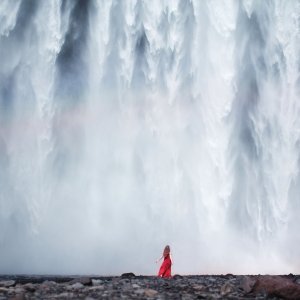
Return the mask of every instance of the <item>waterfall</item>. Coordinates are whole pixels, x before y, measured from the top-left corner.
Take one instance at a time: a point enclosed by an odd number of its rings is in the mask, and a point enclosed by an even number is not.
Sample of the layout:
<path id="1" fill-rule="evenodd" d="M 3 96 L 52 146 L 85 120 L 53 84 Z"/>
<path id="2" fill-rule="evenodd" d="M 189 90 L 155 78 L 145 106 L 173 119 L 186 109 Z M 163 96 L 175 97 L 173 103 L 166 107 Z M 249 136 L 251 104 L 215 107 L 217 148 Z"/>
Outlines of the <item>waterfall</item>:
<path id="1" fill-rule="evenodd" d="M 89 274 L 114 275 L 130 271 L 139 274 L 155 274 L 157 266 L 153 263 L 166 244 L 170 244 L 174 259 L 174 272 L 182 274 L 217 273 L 287 273 L 300 271 L 299 254 L 300 172 L 300 1 L 210 0 L 127 0 L 2 0 L 0 4 L 0 273 L 55 274 Z"/>

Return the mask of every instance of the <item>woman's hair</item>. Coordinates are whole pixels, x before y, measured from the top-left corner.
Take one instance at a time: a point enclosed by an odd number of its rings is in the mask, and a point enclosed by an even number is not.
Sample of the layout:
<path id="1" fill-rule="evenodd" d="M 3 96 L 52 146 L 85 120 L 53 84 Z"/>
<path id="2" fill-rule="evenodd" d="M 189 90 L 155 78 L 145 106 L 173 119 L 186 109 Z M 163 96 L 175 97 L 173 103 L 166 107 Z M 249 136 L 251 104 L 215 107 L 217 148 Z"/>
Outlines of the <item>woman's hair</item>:
<path id="1" fill-rule="evenodd" d="M 170 255 L 170 246 L 168 245 L 166 245 L 163 252 L 163 256 L 166 257 L 169 253 Z"/>

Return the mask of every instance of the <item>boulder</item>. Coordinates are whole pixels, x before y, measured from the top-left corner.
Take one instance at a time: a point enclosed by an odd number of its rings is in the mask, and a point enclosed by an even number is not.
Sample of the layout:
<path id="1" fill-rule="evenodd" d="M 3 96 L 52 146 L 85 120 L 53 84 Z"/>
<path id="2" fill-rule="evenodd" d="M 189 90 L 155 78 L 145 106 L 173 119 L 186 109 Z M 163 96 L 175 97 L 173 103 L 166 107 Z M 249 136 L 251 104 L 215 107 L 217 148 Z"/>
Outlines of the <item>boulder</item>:
<path id="1" fill-rule="evenodd" d="M 155 297 L 158 293 L 157 291 L 153 289 L 148 288 L 144 290 L 145 296 L 148 297 Z"/>
<path id="2" fill-rule="evenodd" d="M 92 281 L 91 278 L 87 277 L 78 277 L 80 278 L 75 278 L 72 280 L 68 282 L 68 283 L 72 285 L 76 283 L 81 283 L 83 285 L 92 285 Z"/>
<path id="3" fill-rule="evenodd" d="M 123 273 L 121 276 L 121 278 L 135 278 L 136 277 L 134 273 L 130 272 L 128 273 Z"/>
<path id="4" fill-rule="evenodd" d="M 82 283 L 78 282 L 77 282 L 73 284 L 72 283 L 71 288 L 74 290 L 78 290 L 83 288 L 84 286 Z"/>
<path id="5" fill-rule="evenodd" d="M 221 296 L 225 296 L 234 291 L 234 287 L 228 282 L 227 282 L 221 286 L 220 292 Z"/>
<path id="6" fill-rule="evenodd" d="M 7 280 L 3 281 L 0 281 L 0 287 L 7 287 L 14 286 L 15 285 L 15 281 L 13 280 Z"/>
<path id="7" fill-rule="evenodd" d="M 46 280 L 44 281 L 43 281 L 41 285 L 44 286 L 48 287 L 52 287 L 58 284 L 56 282 L 51 280 L 52 281 Z"/>
<path id="8" fill-rule="evenodd" d="M 292 279 L 280 277 L 281 276 L 271 276 L 267 275 L 269 276 L 259 276 L 253 288 L 253 292 L 258 293 L 266 293 L 268 297 L 281 297 L 281 298 L 293 300 L 300 299 L 300 285 L 296 283 L 294 283 Z"/>
<path id="9" fill-rule="evenodd" d="M 240 283 L 240 287 L 246 294 L 251 292 L 256 282 L 256 279 L 254 277 L 246 276 L 242 276 Z"/>
<path id="10" fill-rule="evenodd" d="M 36 286 L 32 283 L 27 283 L 22 287 L 24 287 L 26 291 L 33 292 L 35 292 L 36 288 Z"/>
<path id="11" fill-rule="evenodd" d="M 98 286 L 102 284 L 103 284 L 103 280 L 97 279 L 93 279 L 91 280 L 92 282 L 93 287 L 94 286 Z"/>

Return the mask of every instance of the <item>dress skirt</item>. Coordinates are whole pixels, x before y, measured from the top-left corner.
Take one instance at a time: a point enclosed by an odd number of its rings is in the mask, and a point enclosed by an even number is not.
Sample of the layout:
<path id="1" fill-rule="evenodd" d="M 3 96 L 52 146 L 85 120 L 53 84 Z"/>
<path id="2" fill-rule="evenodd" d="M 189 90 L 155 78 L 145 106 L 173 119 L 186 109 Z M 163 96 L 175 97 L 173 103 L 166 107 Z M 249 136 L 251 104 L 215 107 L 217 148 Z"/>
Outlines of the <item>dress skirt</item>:
<path id="1" fill-rule="evenodd" d="M 167 278 L 171 278 L 171 260 L 169 255 L 168 254 L 165 258 L 164 256 L 164 260 L 159 270 L 158 276 L 160 277 Z"/>

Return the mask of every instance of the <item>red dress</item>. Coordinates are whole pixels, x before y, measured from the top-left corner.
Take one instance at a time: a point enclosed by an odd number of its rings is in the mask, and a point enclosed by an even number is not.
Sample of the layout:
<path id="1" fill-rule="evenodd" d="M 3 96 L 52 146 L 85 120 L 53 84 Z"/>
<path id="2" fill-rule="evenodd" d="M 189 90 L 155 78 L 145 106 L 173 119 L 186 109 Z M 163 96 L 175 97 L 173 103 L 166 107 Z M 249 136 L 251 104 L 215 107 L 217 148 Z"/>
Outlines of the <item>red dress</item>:
<path id="1" fill-rule="evenodd" d="M 168 253 L 164 258 L 164 260 L 159 270 L 158 276 L 160 277 L 167 278 L 171 278 L 171 261 L 170 256 Z"/>

